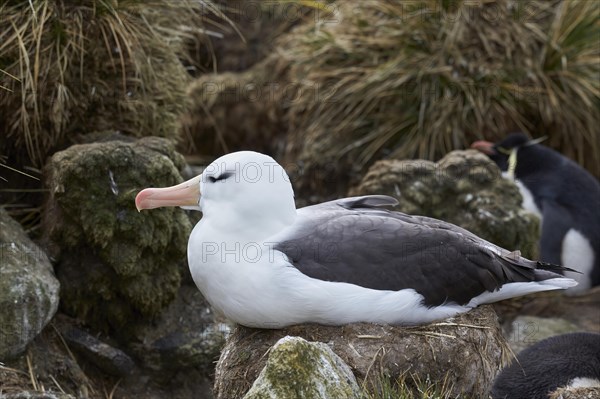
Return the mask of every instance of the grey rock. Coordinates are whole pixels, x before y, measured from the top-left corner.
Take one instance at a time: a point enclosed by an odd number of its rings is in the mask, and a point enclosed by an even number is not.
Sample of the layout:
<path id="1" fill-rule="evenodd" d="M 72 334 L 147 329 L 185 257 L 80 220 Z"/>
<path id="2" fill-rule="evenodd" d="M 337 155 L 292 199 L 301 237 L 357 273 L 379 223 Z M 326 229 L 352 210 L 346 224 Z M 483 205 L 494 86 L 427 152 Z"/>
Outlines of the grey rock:
<path id="1" fill-rule="evenodd" d="M 144 367 L 164 374 L 193 367 L 202 370 L 207 376 L 213 373 L 215 363 L 225 342 L 225 337 L 229 332 L 229 327 L 225 324 L 216 323 L 214 314 L 211 310 L 209 305 L 195 286 L 183 285 L 180 289 L 176 299 L 163 311 L 158 319 L 152 323 L 141 325 L 136 329 L 136 342 L 130 345 L 131 351 L 141 362 Z"/>
<path id="2" fill-rule="evenodd" d="M 560 319 L 577 326 L 577 331 L 594 332 L 600 334 L 600 287 L 594 287 L 584 294 L 576 295 L 566 295 L 558 291 L 551 291 L 538 293 L 494 303 L 493 307 L 502 319 L 503 330 L 510 339 L 529 340 L 529 335 L 537 333 L 537 327 L 529 325 L 527 319 L 518 325 L 519 329 L 513 328 L 513 321 L 520 316 L 534 316 L 545 319 Z M 512 338 L 515 333 L 518 337 Z"/>
<path id="3" fill-rule="evenodd" d="M 552 336 L 582 331 L 582 329 L 568 320 L 561 318 L 548 318 L 533 316 L 527 316 L 523 315 L 515 318 L 512 324 L 511 332 L 508 337 L 509 344 L 514 353 L 518 353 L 527 347 Z"/>
<path id="4" fill-rule="evenodd" d="M 366 386 L 377 386 L 377 378 L 386 374 L 393 381 L 406 375 L 413 376 L 419 380 L 437 382 L 439 388 L 444 384 L 452 387 L 452 394 L 480 398 L 486 397 L 496 374 L 502 365 L 510 360 L 510 351 L 500 329 L 496 315 L 491 306 L 484 305 L 462 315 L 440 322 L 418 327 L 406 327 L 360 323 L 341 326 L 300 325 L 278 330 L 258 330 L 238 326 L 228 338 L 216 368 L 214 393 L 217 399 L 226 399 L 244 397 L 266 364 L 268 350 L 280 339 L 286 336 L 298 336 L 310 341 L 326 343 L 352 370 L 359 383 Z"/>
<path id="5" fill-rule="evenodd" d="M 52 318 L 58 308 L 60 285 L 54 274 L 52 266 L 43 250 L 30 240 L 20 225 L 9 216 L 4 209 L 0 209 L 0 360 L 15 357 L 24 351 L 26 347 L 40 332 Z"/>
<path id="6" fill-rule="evenodd" d="M 136 367 L 135 362 L 123 351 L 99 340 L 81 329 L 75 327 L 71 327 L 61 332 L 62 336 L 72 349 L 84 356 L 85 358 L 107 374 L 115 376 L 126 376 L 132 373 Z"/>
<path id="7" fill-rule="evenodd" d="M 537 253 L 537 245 L 539 234 L 539 218 L 521 208 L 522 198 L 516 184 L 502 177 L 500 170 L 488 157 L 474 150 L 451 152 L 437 163 L 423 160 L 385 160 L 376 162 L 369 170 L 357 187 L 351 190 L 350 195 L 385 194 L 397 198 L 400 204 L 394 209 L 409 214 L 428 216 L 456 224 L 491 242 L 509 250 L 520 250 L 527 258 L 534 258 Z"/>
<path id="8" fill-rule="evenodd" d="M 342 399 L 361 398 L 362 394 L 354 376 L 348 365 L 325 344 L 319 342 L 315 343 L 307 341 L 303 338 L 286 336 L 282 338 L 270 349 L 268 359 L 265 366 L 244 399 L 278 399 L 283 398 L 296 399 L 326 399 L 331 398 Z"/>
<path id="9" fill-rule="evenodd" d="M 133 335 L 136 325 L 152 321 L 175 297 L 181 281 L 179 265 L 184 261 L 191 224 L 182 209 L 161 209 L 138 213 L 134 202 L 137 191 L 150 186 L 168 186 L 182 181 L 179 170 L 183 169 L 183 157 L 175 152 L 173 144 L 168 140 L 152 137 L 132 142 L 116 141 L 76 145 L 53 155 L 44 170 L 44 182 L 50 194 L 45 206 L 42 225 L 44 240 L 56 262 L 56 273 L 62 285 L 61 308 L 69 315 L 84 320 L 87 325 L 106 333 L 113 333 L 117 339 L 128 340 Z"/>

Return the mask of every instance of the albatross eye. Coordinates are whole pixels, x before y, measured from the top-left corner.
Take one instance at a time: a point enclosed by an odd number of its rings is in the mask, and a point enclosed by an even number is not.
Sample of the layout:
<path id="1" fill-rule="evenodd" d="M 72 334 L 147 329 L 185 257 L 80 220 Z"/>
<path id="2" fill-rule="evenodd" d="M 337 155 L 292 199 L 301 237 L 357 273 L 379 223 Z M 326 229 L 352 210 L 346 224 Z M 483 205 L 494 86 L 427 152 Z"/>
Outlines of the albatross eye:
<path id="1" fill-rule="evenodd" d="M 208 180 L 213 183 L 219 181 L 225 180 L 234 174 L 230 172 L 226 172 L 216 177 L 214 176 L 208 176 Z"/>

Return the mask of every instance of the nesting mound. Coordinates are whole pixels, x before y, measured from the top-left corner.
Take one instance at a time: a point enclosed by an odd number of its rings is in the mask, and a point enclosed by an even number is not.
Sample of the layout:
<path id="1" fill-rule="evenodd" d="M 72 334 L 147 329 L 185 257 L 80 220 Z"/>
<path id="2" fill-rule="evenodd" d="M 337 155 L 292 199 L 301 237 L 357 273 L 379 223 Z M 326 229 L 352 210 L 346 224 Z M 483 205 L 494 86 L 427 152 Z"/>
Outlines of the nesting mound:
<path id="1" fill-rule="evenodd" d="M 364 177 L 359 186 L 351 190 L 350 195 L 386 194 L 397 198 L 399 204 L 395 209 L 404 213 L 427 216 L 454 223 L 495 244 L 510 250 L 520 250 L 525 257 L 534 258 L 537 254 L 537 243 L 539 235 L 539 218 L 521 208 L 522 198 L 516 185 L 512 182 L 502 177 L 499 169 L 489 158 L 476 151 L 453 151 L 436 163 L 423 160 L 383 160 L 375 163 Z"/>
<path id="2" fill-rule="evenodd" d="M 210 1 L 200 2 L 190 0 L 141 2 L 137 1 L 110 2 L 95 0 L 72 2 L 60 0 L 45 1 L 19 1 L 3 2 L 0 6 L 0 18 L 3 22 L 0 32 L 0 70 L 0 85 L 7 89 L 0 91 L 0 132 L 0 154 L 18 154 L 39 166 L 52 151 L 72 143 L 76 135 L 105 130 L 118 131 L 138 137 L 151 135 L 174 138 L 177 134 L 177 118 L 185 106 L 185 86 L 189 78 L 179 58 L 184 57 L 186 43 L 197 35 L 204 17 L 211 10 Z"/>
<path id="3" fill-rule="evenodd" d="M 557 147 L 600 176 L 600 141 L 598 134 L 600 95 L 600 50 L 597 45 L 600 26 L 597 22 L 600 3 L 589 1 L 531 1 L 495 0 L 482 2 L 437 0 L 410 2 L 375 0 L 362 2 L 335 2 L 336 15 L 316 21 L 311 27 L 288 36 L 281 46 L 281 51 L 291 66 L 291 80 L 299 84 L 299 96 L 288 112 L 292 131 L 295 135 L 289 147 L 289 160 L 302 160 L 311 168 L 321 168 L 324 162 L 339 160 L 339 174 L 347 179 L 353 167 L 362 168 L 372 160 L 388 155 L 398 158 L 420 158 L 433 160 L 450 150 L 464 148 L 475 138 L 485 137 L 495 141 L 516 128 L 536 136 L 549 135 L 549 146 Z M 308 180 L 303 182 L 311 191 L 328 189 Z M 319 87 L 320 95 L 316 100 L 312 94 Z"/>
<path id="4" fill-rule="evenodd" d="M 395 380 L 408 374 L 421 381 L 431 381 L 450 388 L 455 396 L 461 394 L 467 397 L 486 397 L 496 374 L 509 352 L 505 341 L 500 331 L 495 312 L 487 305 L 457 317 L 425 326 L 411 328 L 383 325 L 355 324 L 337 327 L 310 325 L 295 326 L 280 330 L 260 330 L 237 327 L 228 339 L 217 366 L 215 381 L 215 395 L 217 399 L 241 398 L 249 389 L 265 365 L 267 358 L 266 353 L 278 340 L 286 336 L 298 336 L 310 341 L 326 343 L 352 370 L 356 378 L 369 386 L 377 386 L 377 379 L 384 374 Z"/>
<path id="5" fill-rule="evenodd" d="M 44 212 L 43 232 L 52 257 L 56 259 L 55 270 L 61 284 L 61 306 L 66 313 L 84 320 L 97 330 L 113 332 L 120 338 L 130 337 L 137 324 L 152 320 L 175 296 L 180 284 L 179 264 L 185 257 L 187 241 L 191 226 L 186 214 L 180 209 L 162 209 L 148 213 L 138 213 L 135 208 L 135 195 L 143 188 L 151 186 L 171 186 L 182 181 L 178 169 L 183 168 L 183 159 L 166 139 L 145 138 L 133 143 L 117 141 L 73 146 L 54 155 L 49 162 L 45 171 L 45 183 L 49 193 Z"/>

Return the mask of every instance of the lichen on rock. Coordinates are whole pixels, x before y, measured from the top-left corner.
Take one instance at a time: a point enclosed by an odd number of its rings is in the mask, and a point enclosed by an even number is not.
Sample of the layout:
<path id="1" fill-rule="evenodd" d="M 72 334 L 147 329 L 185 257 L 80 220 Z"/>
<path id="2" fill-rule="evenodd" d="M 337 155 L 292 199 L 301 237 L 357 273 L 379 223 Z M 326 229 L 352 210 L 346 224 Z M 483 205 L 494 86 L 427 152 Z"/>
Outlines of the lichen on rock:
<path id="1" fill-rule="evenodd" d="M 395 209 L 405 213 L 432 217 L 456 224 L 493 243 L 509 250 L 520 250 L 525 257 L 534 258 L 537 253 L 537 243 L 539 235 L 539 219 L 534 215 L 524 210 L 521 205 L 522 199 L 517 186 L 512 182 L 502 177 L 499 168 L 484 155 L 472 150 L 451 152 L 437 163 L 424 160 L 384 160 L 376 162 L 369 170 L 359 185 L 351 191 L 351 195 L 384 194 L 398 198 L 399 204 Z"/>
<path id="2" fill-rule="evenodd" d="M 324 343 L 307 341 L 303 338 L 286 336 L 282 338 L 270 349 L 268 359 L 264 368 L 244 399 L 276 399 L 280 398 L 317 399 L 335 398 L 339 399 L 354 398 L 358 399 L 362 397 L 359 387 L 349 367 Z"/>
<path id="3" fill-rule="evenodd" d="M 51 263 L 40 247 L 30 240 L 20 225 L 8 215 L 4 209 L 0 207 L 0 361 L 17 356 L 24 351 L 26 347 L 42 330 L 54 315 L 58 307 L 60 285 L 54 274 Z"/>
<path id="4" fill-rule="evenodd" d="M 185 257 L 187 238 L 192 227 L 183 210 L 175 208 L 155 210 L 151 212 L 138 213 L 135 208 L 135 197 L 138 191 L 148 186 L 169 186 L 181 181 L 180 171 L 184 163 L 183 158 L 175 152 L 171 142 L 161 138 L 145 138 L 134 142 L 115 141 L 78 145 L 57 153 L 49 160 L 44 172 L 44 180 L 49 193 L 45 206 L 43 225 L 44 239 L 56 261 L 57 276 L 63 285 L 62 306 L 67 314 L 83 319 L 90 325 L 103 331 L 114 331 L 121 336 L 128 336 L 137 322 L 152 320 L 175 296 L 180 284 L 179 264 Z"/>

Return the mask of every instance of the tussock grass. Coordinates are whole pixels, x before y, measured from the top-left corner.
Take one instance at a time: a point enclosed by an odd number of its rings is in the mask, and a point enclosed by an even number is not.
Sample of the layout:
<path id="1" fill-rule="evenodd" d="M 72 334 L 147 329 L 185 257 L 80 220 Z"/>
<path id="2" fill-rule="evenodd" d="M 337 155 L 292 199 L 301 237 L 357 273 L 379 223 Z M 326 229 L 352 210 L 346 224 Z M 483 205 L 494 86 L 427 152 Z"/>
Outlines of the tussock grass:
<path id="1" fill-rule="evenodd" d="M 286 38 L 280 47 L 291 69 L 291 78 L 298 86 L 298 97 L 288 106 L 291 131 L 297 133 L 289 148 L 290 157 L 319 168 L 321 162 L 339 162 L 342 175 L 354 166 L 364 171 L 364 167 L 375 159 L 384 157 L 436 159 L 450 150 L 467 147 L 473 139 L 482 138 L 497 140 L 516 128 L 536 136 L 549 135 L 548 143 L 575 158 L 594 173 L 600 176 L 600 136 L 597 127 L 600 123 L 600 48 L 597 41 L 600 36 L 600 3 L 586 0 L 520 2 L 511 0 L 465 1 L 424 0 L 420 1 L 394 1 L 373 0 L 364 2 L 335 2 L 333 15 L 317 19 L 311 27 Z"/>
<path id="2" fill-rule="evenodd" d="M 181 0 L 177 1 L 105 0 L 48 0 L 6 1 L 0 3 L 0 67 L 4 72 L 0 77 L 0 110 L 0 132 L 0 153 L 26 152 L 32 163 L 39 166 L 48 154 L 72 141 L 75 136 L 96 131 L 117 131 L 134 136 L 152 135 L 175 138 L 177 134 L 177 118 L 185 107 L 185 88 L 189 77 L 180 59 L 185 57 L 185 46 L 203 34 L 203 23 L 221 12 L 208 1 Z"/>

